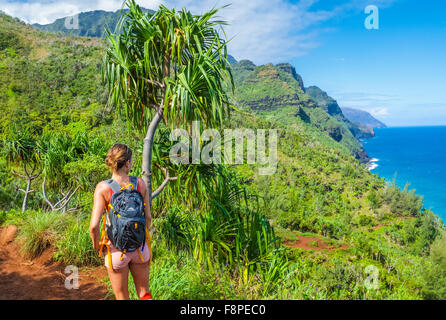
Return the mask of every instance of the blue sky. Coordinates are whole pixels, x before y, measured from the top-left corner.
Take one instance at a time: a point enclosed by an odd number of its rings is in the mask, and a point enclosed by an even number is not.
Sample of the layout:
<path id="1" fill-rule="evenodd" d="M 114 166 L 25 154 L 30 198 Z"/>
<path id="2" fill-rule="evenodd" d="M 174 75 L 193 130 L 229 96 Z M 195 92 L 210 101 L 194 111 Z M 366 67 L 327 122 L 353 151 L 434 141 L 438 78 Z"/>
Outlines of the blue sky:
<path id="1" fill-rule="evenodd" d="M 216 6 L 232 3 L 231 6 L 220 11 L 220 16 L 231 24 L 224 29 L 231 39 L 229 46 L 230 52 L 237 59 L 251 59 L 255 64 L 290 62 L 302 76 L 306 86 L 317 85 L 337 100 L 341 107 L 353 107 L 369 111 L 379 119 L 391 126 L 446 125 L 446 61 L 444 57 L 446 50 L 446 1 L 430 0 L 249 0 L 137 0 L 143 7 L 155 9 L 162 3 L 175 8 L 185 7 L 197 14 Z M 84 11 L 100 9 L 110 11 L 118 9 L 122 5 L 122 0 L 0 0 L 0 9 L 27 22 L 49 23 L 58 18 Z M 368 30 L 363 26 L 367 15 L 363 12 L 367 5 L 376 5 L 379 10 L 379 30 Z"/>
<path id="2" fill-rule="evenodd" d="M 331 27 L 331 31 L 319 36 L 320 45 L 308 54 L 290 60 L 302 76 L 306 85 L 318 85 L 336 99 L 341 106 L 355 107 L 370 111 L 379 119 L 392 126 L 437 125 L 446 125 L 446 1 L 429 1 L 399 0 L 379 10 L 380 18 L 380 30 L 367 30 L 363 23 L 366 15 L 363 10 L 355 10 L 337 19 L 324 22 L 320 27 Z"/>

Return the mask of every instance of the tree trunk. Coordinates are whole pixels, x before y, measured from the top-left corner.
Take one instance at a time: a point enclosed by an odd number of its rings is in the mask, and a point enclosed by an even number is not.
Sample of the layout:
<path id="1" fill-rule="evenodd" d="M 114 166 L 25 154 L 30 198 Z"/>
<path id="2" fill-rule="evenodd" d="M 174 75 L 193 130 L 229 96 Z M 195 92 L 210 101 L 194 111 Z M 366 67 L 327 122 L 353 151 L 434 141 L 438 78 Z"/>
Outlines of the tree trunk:
<path id="1" fill-rule="evenodd" d="M 156 113 L 150 124 L 148 129 L 147 134 L 144 140 L 143 154 L 142 165 L 142 180 L 146 183 L 148 191 L 149 201 L 149 209 L 151 209 L 152 195 L 153 190 L 152 181 L 151 161 L 152 155 L 154 135 L 157 127 L 162 118 L 162 108 L 158 108 Z"/>
<path id="2" fill-rule="evenodd" d="M 36 167 L 35 163 L 32 170 L 30 174 L 27 169 L 27 165 L 25 161 L 24 168 L 26 175 L 21 174 L 16 172 L 13 169 L 12 172 L 13 174 L 19 177 L 27 180 L 27 185 L 26 190 L 16 187 L 16 190 L 20 191 L 24 193 L 24 199 L 22 205 L 22 212 L 24 212 L 27 208 L 28 194 L 32 192 L 34 192 L 34 190 L 30 190 L 32 181 L 38 177 L 41 173 L 42 171 L 37 174 L 33 175 L 34 172 Z"/>
<path id="3" fill-rule="evenodd" d="M 22 206 L 22 214 L 27 208 L 27 206 L 28 194 L 33 191 L 30 191 L 31 181 L 33 180 L 29 179 L 27 181 L 27 186 L 25 192 L 24 198 Z"/>
<path id="4" fill-rule="evenodd" d="M 160 82 L 162 83 L 161 90 L 161 102 L 156 109 L 156 113 L 149 126 L 144 142 L 143 150 L 142 169 L 143 180 L 146 184 L 148 190 L 149 204 L 148 203 L 150 214 L 151 212 L 151 208 L 153 189 L 153 183 L 151 167 L 152 162 L 152 158 L 153 142 L 155 133 L 159 123 L 163 117 L 164 107 L 164 102 L 166 90 L 165 85 L 163 81 Z M 171 48 L 169 48 L 168 54 L 164 55 L 163 68 L 162 66 L 163 78 L 170 76 L 170 68 Z"/>

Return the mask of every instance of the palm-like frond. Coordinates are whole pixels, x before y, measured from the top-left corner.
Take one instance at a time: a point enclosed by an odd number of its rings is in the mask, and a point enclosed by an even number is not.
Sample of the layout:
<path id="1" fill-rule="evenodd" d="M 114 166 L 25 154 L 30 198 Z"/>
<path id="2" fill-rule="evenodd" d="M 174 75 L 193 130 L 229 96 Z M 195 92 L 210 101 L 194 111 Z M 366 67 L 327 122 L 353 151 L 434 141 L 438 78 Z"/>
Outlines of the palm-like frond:
<path id="1" fill-rule="evenodd" d="M 227 59 L 226 42 L 220 36 L 215 27 L 225 25 L 224 21 L 212 20 L 219 9 L 214 9 L 200 16 L 192 14 L 184 9 L 178 12 L 161 5 L 155 14 L 143 13 L 135 1 L 131 0 L 126 2 L 130 9 L 121 19 L 122 32 L 116 35 L 107 32 L 110 46 L 105 55 L 102 71 L 103 79 L 107 81 L 110 94 L 110 102 L 118 108 L 119 112 L 123 112 L 133 125 L 142 132 L 146 131 L 155 109 L 162 108 L 164 121 L 171 126 L 188 126 L 192 120 L 201 120 L 207 125 L 221 123 L 225 115 L 229 115 L 229 101 L 223 88 L 224 82 L 228 79 L 233 83 Z"/>
<path id="2" fill-rule="evenodd" d="M 10 163 L 17 162 L 28 163 L 38 161 L 38 156 L 36 146 L 36 141 L 32 134 L 30 130 L 26 128 L 13 128 L 9 133 L 2 141 L 2 152 L 5 157 Z"/>

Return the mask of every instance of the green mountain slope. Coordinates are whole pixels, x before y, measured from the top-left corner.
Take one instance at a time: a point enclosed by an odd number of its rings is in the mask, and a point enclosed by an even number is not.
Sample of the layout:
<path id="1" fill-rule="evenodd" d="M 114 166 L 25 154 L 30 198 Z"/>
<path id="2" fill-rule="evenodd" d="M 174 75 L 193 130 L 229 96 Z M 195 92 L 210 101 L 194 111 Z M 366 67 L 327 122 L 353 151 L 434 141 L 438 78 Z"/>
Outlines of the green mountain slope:
<path id="1" fill-rule="evenodd" d="M 105 48 L 103 40 L 95 38 L 83 38 L 59 37 L 36 29 L 6 15 L 0 15 L 0 90 L 4 93 L 0 95 L 0 120 L 2 129 L 6 129 L 15 123 L 19 123 L 25 126 L 42 132 L 44 128 L 59 128 L 75 122 L 89 127 L 96 126 L 107 121 L 108 115 L 102 110 L 107 98 L 106 90 L 100 83 L 100 60 Z"/>
<path id="2" fill-rule="evenodd" d="M 357 139 L 370 138 L 374 137 L 374 132 L 368 127 L 358 122 L 352 120 L 347 117 L 339 106 L 336 100 L 331 97 L 325 92 L 316 86 L 312 86 L 305 89 L 305 92 L 315 101 L 328 113 L 335 118 L 340 122 L 344 124 Z"/>
<path id="3" fill-rule="evenodd" d="M 368 157 L 361 144 L 354 135 L 359 133 L 360 129 L 343 116 L 342 111 L 334 100 L 327 96 L 325 92 L 316 87 L 311 87 L 305 90 L 302 78 L 297 74 L 295 68 L 287 63 L 274 65 L 270 64 L 259 66 L 255 66 L 252 62 L 244 60 L 231 65 L 233 71 L 236 87 L 234 99 L 241 109 L 250 110 L 267 119 L 274 119 L 290 126 L 294 126 L 303 130 L 312 130 L 316 128 L 320 131 L 325 132 L 330 139 L 324 139 L 327 145 L 340 145 L 345 148 L 358 159 L 362 161 L 367 161 Z"/>
<path id="4" fill-rule="evenodd" d="M 38 24 L 33 24 L 33 26 L 41 30 L 53 33 L 59 33 L 65 35 L 99 37 L 103 37 L 106 35 L 105 28 L 106 27 L 112 31 L 114 31 L 121 15 L 121 9 L 114 12 L 99 10 L 79 13 L 77 16 L 78 18 L 78 28 L 74 29 L 71 29 L 70 24 L 74 23 L 70 19 L 67 23 L 65 18 L 58 19 L 52 23 L 44 25 Z M 154 12 L 151 10 L 142 8 L 143 11 L 150 12 Z M 127 9 L 122 11 L 126 13 Z"/>

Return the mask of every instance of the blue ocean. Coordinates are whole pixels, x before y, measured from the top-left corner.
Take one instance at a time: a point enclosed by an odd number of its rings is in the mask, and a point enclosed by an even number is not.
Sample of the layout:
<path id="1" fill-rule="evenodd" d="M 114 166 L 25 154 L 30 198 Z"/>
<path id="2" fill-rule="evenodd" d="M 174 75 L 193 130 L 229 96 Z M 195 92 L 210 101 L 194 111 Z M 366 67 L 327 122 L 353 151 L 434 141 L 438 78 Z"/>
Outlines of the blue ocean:
<path id="1" fill-rule="evenodd" d="M 445 223 L 446 219 L 446 126 L 444 127 L 400 127 L 380 129 L 375 129 L 376 136 L 375 138 L 363 141 L 363 145 L 368 154 L 373 160 L 373 168 L 371 172 L 379 175 L 390 182 L 395 181 L 398 186 L 403 188 L 406 183 L 410 184 L 408 190 L 415 189 L 417 194 L 422 195 L 425 208 L 430 209 L 436 214 L 440 216 Z"/>

